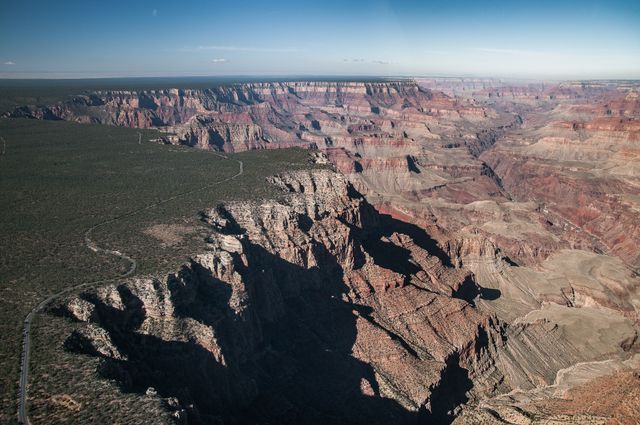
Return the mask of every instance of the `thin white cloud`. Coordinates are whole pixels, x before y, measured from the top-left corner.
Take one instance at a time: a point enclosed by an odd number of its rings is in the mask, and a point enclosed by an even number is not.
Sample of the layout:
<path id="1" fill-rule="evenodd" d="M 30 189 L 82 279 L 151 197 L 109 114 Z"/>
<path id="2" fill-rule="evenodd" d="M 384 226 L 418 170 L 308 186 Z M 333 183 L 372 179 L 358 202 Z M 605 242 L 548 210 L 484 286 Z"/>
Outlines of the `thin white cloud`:
<path id="1" fill-rule="evenodd" d="M 387 65 L 391 63 L 389 61 L 379 60 L 366 60 L 362 58 L 353 58 L 351 59 L 345 58 L 344 57 L 343 62 L 352 63 L 372 63 L 374 64 Z"/>
<path id="2" fill-rule="evenodd" d="M 152 16 L 155 17 L 156 17 L 158 12 L 157 9 L 153 9 L 152 12 Z"/>
<path id="3" fill-rule="evenodd" d="M 186 47 L 180 50 L 187 51 L 205 51 L 209 50 L 214 51 L 245 52 L 275 53 L 287 53 L 300 52 L 301 50 L 297 48 L 270 48 L 242 46 L 224 45 L 200 45 L 193 47 Z"/>
<path id="4" fill-rule="evenodd" d="M 528 50 L 512 49 L 497 48 L 487 47 L 480 47 L 478 48 L 474 48 L 473 50 L 478 52 L 491 53 L 503 54 L 521 56 L 527 56 L 541 54 L 541 52 L 532 51 Z"/>
<path id="5" fill-rule="evenodd" d="M 223 58 L 216 58 L 212 59 L 212 62 L 215 63 L 223 63 L 227 62 L 227 59 Z"/>
<path id="6" fill-rule="evenodd" d="M 8 61 L 4 62 L 4 65 L 12 66 L 17 64 L 16 63 L 12 61 Z"/>

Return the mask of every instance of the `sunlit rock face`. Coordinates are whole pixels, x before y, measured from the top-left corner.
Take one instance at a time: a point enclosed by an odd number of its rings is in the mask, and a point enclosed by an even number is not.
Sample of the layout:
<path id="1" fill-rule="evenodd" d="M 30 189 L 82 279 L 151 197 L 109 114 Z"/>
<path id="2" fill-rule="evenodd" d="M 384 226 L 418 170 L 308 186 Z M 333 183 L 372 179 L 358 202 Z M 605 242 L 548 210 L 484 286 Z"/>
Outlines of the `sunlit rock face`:
<path id="1" fill-rule="evenodd" d="M 344 82 L 304 82 L 239 84 L 199 90 L 164 90 L 95 92 L 90 95 L 77 96 L 67 101 L 45 107 L 21 107 L 8 115 L 100 123 L 142 128 L 160 128 L 168 131 L 166 140 L 211 149 L 238 151 L 256 148 L 280 147 L 292 144 L 328 146 L 358 144 L 358 133 L 378 129 L 379 135 L 371 134 L 373 138 L 407 139 L 410 135 L 430 134 L 424 117 L 467 118 L 471 120 L 480 120 L 493 113 L 468 101 L 462 104 L 444 94 L 424 89 L 411 81 L 372 83 Z M 396 127 L 394 121 L 407 124 Z"/>
<path id="2" fill-rule="evenodd" d="M 134 279 L 88 292 L 67 303 L 66 314 L 87 324 L 68 338 L 68 348 L 104 358 L 102 374 L 119 381 L 125 390 L 141 391 L 152 386 L 164 397 L 178 397 L 181 413 L 191 421 L 207 423 L 217 417 L 232 423 L 250 421 L 257 415 L 273 421 L 323 423 L 336 417 L 342 421 L 416 423 L 420 418 L 443 417 L 464 399 L 464 389 L 470 386 L 461 355 L 474 345 L 479 334 L 501 332 L 491 318 L 475 309 L 472 298 L 480 291 L 469 272 L 443 263 L 444 255 L 421 229 L 378 214 L 342 176 L 330 171 L 290 173 L 272 178 L 274 183 L 289 194 L 281 201 L 227 204 L 207 212 L 204 219 L 211 225 L 209 252 L 197 256 L 177 272 L 162 279 Z"/>
<path id="3" fill-rule="evenodd" d="M 179 400 L 174 414 L 192 423 L 251 422 L 258 415 L 271 421 L 321 423 L 332 420 L 357 423 L 451 422 L 462 407 L 517 389 L 530 390 L 552 384 L 558 372 L 580 362 L 587 362 L 604 357 L 624 360 L 633 346 L 635 307 L 620 292 L 632 290 L 638 279 L 631 275 L 613 275 L 604 283 L 597 278 L 617 263 L 585 252 L 579 260 L 594 265 L 567 270 L 559 266 L 565 258 L 545 262 L 546 268 L 536 273 L 511 265 L 491 242 L 481 236 L 452 243 L 447 254 L 422 228 L 377 212 L 342 175 L 327 170 L 284 174 L 271 179 L 286 194 L 282 200 L 229 203 L 205 212 L 203 218 L 211 227 L 208 252 L 196 256 L 175 273 L 160 279 L 132 279 L 85 293 L 66 304 L 66 315 L 86 324 L 68 338 L 68 349 L 102 357 L 101 375 L 118 381 L 125 391 L 143 391 L 152 386 L 161 397 Z M 509 309 L 502 295 L 508 300 L 535 287 L 540 290 Z M 588 283 L 581 282 L 582 269 L 594 270 Z M 452 259 L 477 272 L 485 288 L 470 271 L 455 265 Z"/>
<path id="4" fill-rule="evenodd" d="M 152 385 L 164 397 L 178 397 L 177 415 L 192 421 L 234 423 L 266 417 L 273 422 L 377 422 L 410 423 L 427 421 L 543 423 L 560 419 L 585 423 L 627 420 L 639 385 L 636 381 L 640 258 L 640 102 L 635 82 L 522 83 L 475 79 L 421 79 L 395 82 L 298 82 L 239 84 L 209 89 L 95 93 L 48 107 L 16 109 L 11 115 L 161 129 L 164 142 L 230 152 L 294 146 L 314 148 L 316 158 L 333 165 L 334 171 L 280 175 L 271 181 L 287 194 L 284 200 L 225 205 L 204 214 L 211 227 L 210 252 L 194 254 L 193 261 L 169 277 L 122 282 L 85 295 L 68 305 L 69 314 L 88 325 L 70 338 L 68 347 L 105 358 L 103 374 L 119 380 L 125 388 L 141 391 Z M 566 400 L 597 390 L 610 395 L 609 411 Z M 615 378 L 624 383 L 625 392 L 614 389 Z"/>

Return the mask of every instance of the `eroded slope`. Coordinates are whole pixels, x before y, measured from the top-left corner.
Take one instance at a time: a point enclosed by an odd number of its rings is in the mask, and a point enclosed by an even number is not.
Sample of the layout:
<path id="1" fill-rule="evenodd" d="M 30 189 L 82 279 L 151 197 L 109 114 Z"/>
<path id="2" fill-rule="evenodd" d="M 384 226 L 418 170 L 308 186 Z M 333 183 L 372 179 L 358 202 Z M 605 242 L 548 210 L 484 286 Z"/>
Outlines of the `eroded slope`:
<path id="1" fill-rule="evenodd" d="M 179 416 L 195 423 L 269 421 L 319 423 L 418 423 L 425 420 L 450 421 L 457 406 L 516 389 L 552 383 L 558 371 L 580 360 L 591 361 L 602 355 L 628 356 L 620 344 L 634 332 L 633 324 L 623 317 L 624 327 L 617 326 L 596 351 L 588 352 L 579 341 L 565 338 L 565 329 L 536 319 L 511 324 L 479 305 L 496 297 L 476 283 L 472 274 L 450 264 L 445 254 L 421 228 L 380 214 L 340 175 L 328 170 L 283 174 L 272 181 L 290 194 L 284 200 L 227 204 L 209 211 L 204 218 L 211 225 L 209 252 L 196 256 L 175 273 L 161 279 L 133 279 L 85 293 L 65 305 L 66 314 L 86 324 L 67 339 L 67 348 L 102 358 L 101 374 L 117 381 L 127 391 L 145 392 L 151 386 Z"/>

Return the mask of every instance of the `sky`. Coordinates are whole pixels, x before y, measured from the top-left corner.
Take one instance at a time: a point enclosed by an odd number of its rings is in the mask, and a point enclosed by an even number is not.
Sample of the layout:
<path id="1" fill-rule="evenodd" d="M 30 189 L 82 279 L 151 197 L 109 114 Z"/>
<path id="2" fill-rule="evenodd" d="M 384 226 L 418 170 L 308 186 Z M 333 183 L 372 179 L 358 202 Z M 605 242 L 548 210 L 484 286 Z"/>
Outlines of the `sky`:
<path id="1" fill-rule="evenodd" d="M 187 0 L 179 1 L 113 0 L 103 1 L 0 0 L 0 78 L 68 78 L 126 76 L 190 76 L 227 75 L 278 76 L 297 75 L 460 76 L 570 79 L 581 78 L 640 78 L 640 0 L 497 1 L 363 0 L 294 1 L 272 0 Z"/>

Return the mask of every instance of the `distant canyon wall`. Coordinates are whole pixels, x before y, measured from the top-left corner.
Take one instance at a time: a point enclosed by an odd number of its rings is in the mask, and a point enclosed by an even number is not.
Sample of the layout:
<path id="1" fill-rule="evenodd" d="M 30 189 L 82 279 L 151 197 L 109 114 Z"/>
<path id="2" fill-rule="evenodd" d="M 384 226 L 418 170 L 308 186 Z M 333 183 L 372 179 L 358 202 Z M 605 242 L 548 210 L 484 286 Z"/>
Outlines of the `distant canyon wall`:
<path id="1" fill-rule="evenodd" d="M 16 109 L 8 116 L 44 119 L 58 119 L 86 123 L 96 123 L 141 128 L 159 128 L 166 132 L 166 141 L 211 149 L 230 151 L 297 145 L 337 146 L 358 144 L 358 139 L 353 134 L 362 123 L 350 120 L 352 115 L 370 117 L 369 128 L 380 127 L 395 130 L 389 135 L 399 140 L 407 138 L 409 134 L 429 133 L 424 117 L 485 117 L 488 111 L 474 104 L 460 105 L 444 94 L 424 89 L 410 81 L 373 83 L 343 82 L 304 82 L 239 84 L 199 90 L 182 89 L 96 92 L 53 105 L 40 107 L 27 106 Z M 409 123 L 394 129 L 394 121 Z"/>

